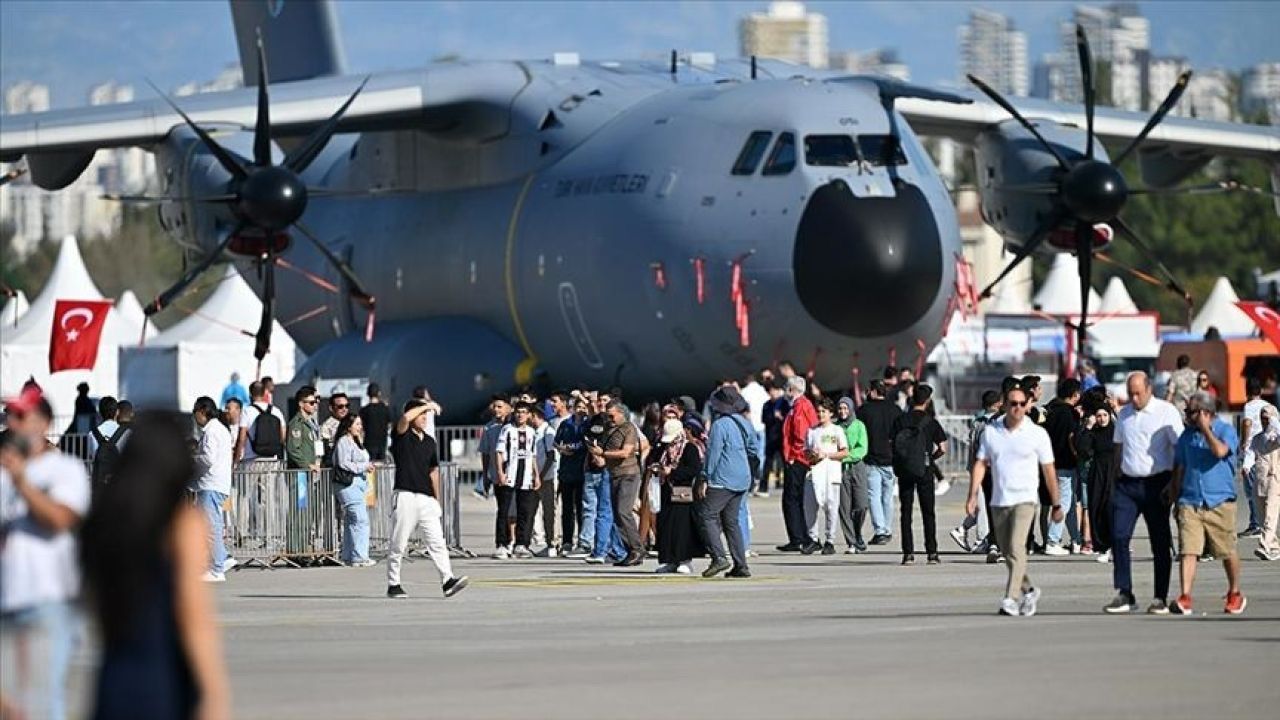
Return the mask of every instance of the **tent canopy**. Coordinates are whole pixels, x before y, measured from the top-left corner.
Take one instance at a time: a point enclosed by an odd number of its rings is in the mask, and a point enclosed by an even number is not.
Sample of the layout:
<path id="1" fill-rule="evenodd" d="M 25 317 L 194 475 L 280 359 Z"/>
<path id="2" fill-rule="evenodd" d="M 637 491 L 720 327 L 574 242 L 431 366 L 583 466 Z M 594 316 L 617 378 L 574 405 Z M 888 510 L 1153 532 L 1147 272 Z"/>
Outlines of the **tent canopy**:
<path id="1" fill-rule="evenodd" d="M 1257 326 L 1248 315 L 1235 306 L 1239 298 L 1228 279 L 1224 277 L 1218 277 L 1210 294 L 1192 321 L 1190 328 L 1193 335 L 1201 336 L 1211 327 L 1216 327 L 1223 337 L 1245 337 L 1254 335 L 1257 331 Z"/>
<path id="2" fill-rule="evenodd" d="M 1079 314 L 1081 310 L 1079 276 L 1077 266 L 1073 256 L 1068 253 L 1060 253 L 1055 256 L 1051 269 L 1033 300 L 1034 305 L 1038 306 L 1043 312 L 1055 315 Z M 1094 289 L 1090 288 L 1089 295 L 1089 306 L 1092 313 L 1102 305 L 1102 299 Z"/>
<path id="3" fill-rule="evenodd" d="M 22 290 L 18 290 L 15 295 L 8 300 L 0 311 L 0 326 L 7 328 L 14 328 L 19 319 L 29 310 L 29 303 L 25 294 Z"/>
<path id="4" fill-rule="evenodd" d="M 145 337 L 148 341 L 157 335 L 157 331 L 153 323 L 148 322 L 141 305 L 136 296 L 131 290 L 126 290 L 120 298 L 115 307 L 121 325 L 122 341 L 126 342 L 131 339 L 136 342 L 143 337 L 143 329 L 145 326 Z"/>
<path id="5" fill-rule="evenodd" d="M 1129 314 L 1139 313 L 1139 310 L 1129 294 L 1125 285 L 1119 276 L 1113 276 L 1109 281 L 1103 294 L 1099 310 L 1104 313 Z"/>

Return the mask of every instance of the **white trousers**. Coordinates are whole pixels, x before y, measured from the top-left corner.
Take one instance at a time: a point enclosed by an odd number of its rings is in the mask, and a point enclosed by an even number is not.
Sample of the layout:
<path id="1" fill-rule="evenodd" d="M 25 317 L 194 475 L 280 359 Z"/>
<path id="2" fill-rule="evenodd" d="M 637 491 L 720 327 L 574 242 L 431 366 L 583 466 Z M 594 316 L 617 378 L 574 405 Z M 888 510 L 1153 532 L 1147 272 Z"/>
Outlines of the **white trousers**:
<path id="1" fill-rule="evenodd" d="M 834 543 L 840 525 L 839 518 L 841 489 L 840 464 L 835 463 L 829 468 L 819 467 L 809 473 L 805 487 L 804 510 L 810 539 L 817 543 Z M 819 534 L 820 521 L 824 516 L 826 520 L 825 537 Z"/>
<path id="2" fill-rule="evenodd" d="M 442 521 L 442 508 L 436 499 L 425 494 L 396 490 L 393 495 L 392 526 L 389 553 L 387 559 L 387 577 L 389 585 L 401 585 L 401 564 L 410 539 L 416 529 L 421 529 L 424 535 L 428 554 L 439 572 L 442 582 L 453 577 L 448 549 L 445 542 Z"/>

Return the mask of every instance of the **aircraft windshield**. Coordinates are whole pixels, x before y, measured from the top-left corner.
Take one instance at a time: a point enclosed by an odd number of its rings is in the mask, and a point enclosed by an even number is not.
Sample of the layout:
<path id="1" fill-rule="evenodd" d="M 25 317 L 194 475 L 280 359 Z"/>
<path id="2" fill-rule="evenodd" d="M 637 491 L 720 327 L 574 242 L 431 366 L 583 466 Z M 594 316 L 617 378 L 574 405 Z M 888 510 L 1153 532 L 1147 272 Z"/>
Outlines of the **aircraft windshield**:
<path id="1" fill-rule="evenodd" d="M 732 169 L 732 175 L 750 175 L 754 173 L 764 155 L 773 133 L 767 131 L 755 131 L 749 136 L 740 153 Z"/>
<path id="2" fill-rule="evenodd" d="M 898 140 L 893 135 L 863 135 L 858 138 L 859 148 L 864 159 L 873 166 L 894 166 L 907 164 L 906 157 Z"/>
<path id="3" fill-rule="evenodd" d="M 810 135 L 805 137 L 805 153 L 806 163 L 811 166 L 832 167 L 847 167 L 853 164 L 857 157 L 853 139 L 846 135 Z"/>
<path id="4" fill-rule="evenodd" d="M 794 169 L 796 162 L 796 152 L 794 135 L 789 132 L 780 135 L 761 174 L 768 176 L 775 176 L 788 174 Z"/>

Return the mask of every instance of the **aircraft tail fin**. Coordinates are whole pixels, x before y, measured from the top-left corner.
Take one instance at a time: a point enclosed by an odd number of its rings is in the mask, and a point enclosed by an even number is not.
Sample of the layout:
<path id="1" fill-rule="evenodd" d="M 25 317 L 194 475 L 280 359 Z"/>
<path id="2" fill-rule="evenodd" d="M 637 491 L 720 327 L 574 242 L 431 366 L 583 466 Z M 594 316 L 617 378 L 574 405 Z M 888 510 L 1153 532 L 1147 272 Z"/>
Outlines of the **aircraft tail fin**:
<path id="1" fill-rule="evenodd" d="M 336 11 L 331 0 L 229 0 L 232 14 L 245 86 L 256 86 L 257 72 L 256 37 L 260 29 L 264 41 L 270 82 L 285 82 L 345 73 L 346 59 L 338 34 Z"/>

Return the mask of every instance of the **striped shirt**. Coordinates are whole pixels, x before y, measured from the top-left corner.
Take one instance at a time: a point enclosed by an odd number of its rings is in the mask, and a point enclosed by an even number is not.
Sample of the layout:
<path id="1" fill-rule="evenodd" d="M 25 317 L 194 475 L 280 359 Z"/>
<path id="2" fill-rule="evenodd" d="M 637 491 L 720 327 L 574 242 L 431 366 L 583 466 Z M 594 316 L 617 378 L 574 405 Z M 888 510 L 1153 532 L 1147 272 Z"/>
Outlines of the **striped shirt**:
<path id="1" fill-rule="evenodd" d="M 528 426 L 507 425 L 502 430 L 498 438 L 497 449 L 498 462 L 503 464 L 505 475 L 505 485 L 520 490 L 533 490 L 537 470 L 537 431 Z"/>

